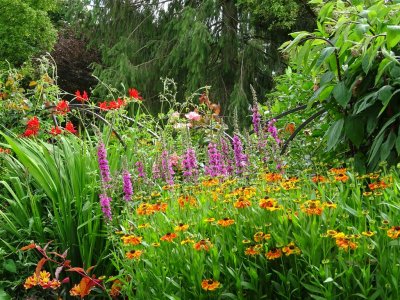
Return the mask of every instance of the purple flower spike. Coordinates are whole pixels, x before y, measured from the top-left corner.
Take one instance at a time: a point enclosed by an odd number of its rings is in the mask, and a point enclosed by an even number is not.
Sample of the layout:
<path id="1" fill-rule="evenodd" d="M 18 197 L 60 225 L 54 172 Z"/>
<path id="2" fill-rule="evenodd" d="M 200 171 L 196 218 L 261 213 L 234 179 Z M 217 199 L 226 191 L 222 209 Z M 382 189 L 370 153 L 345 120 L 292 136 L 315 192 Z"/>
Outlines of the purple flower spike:
<path id="1" fill-rule="evenodd" d="M 282 143 L 278 136 L 278 131 L 275 125 L 276 119 L 273 119 L 269 121 L 267 127 L 268 132 L 269 132 L 276 142 L 278 144 Z"/>
<path id="2" fill-rule="evenodd" d="M 245 169 L 248 165 L 248 159 L 247 155 L 243 153 L 243 148 L 242 143 L 240 139 L 237 135 L 234 135 L 233 140 L 233 145 L 235 161 L 236 169 L 236 173 L 239 174 L 243 173 Z"/>
<path id="3" fill-rule="evenodd" d="M 227 175 L 227 172 L 223 162 L 222 157 L 220 153 L 217 148 L 217 145 L 214 143 L 209 143 L 208 147 L 208 151 L 209 163 L 207 167 L 206 165 L 206 172 L 209 176 L 214 177 L 222 175 Z"/>
<path id="4" fill-rule="evenodd" d="M 97 151 L 98 158 L 98 162 L 100 170 L 100 173 L 102 181 L 104 187 L 108 187 L 108 183 L 111 181 L 109 165 L 107 158 L 107 154 L 106 149 L 104 143 L 100 140 L 98 147 L 98 153 Z"/>
<path id="5" fill-rule="evenodd" d="M 112 199 L 105 194 L 101 194 L 99 195 L 100 201 L 100 203 L 104 217 L 111 221 L 112 219 L 111 208 L 110 204 Z"/>
<path id="6" fill-rule="evenodd" d="M 144 167 L 143 162 L 139 161 L 137 162 L 136 162 L 135 166 L 137 167 L 138 177 L 143 178 L 147 177 L 146 176 L 145 172 L 144 171 Z"/>
<path id="7" fill-rule="evenodd" d="M 254 132 L 257 134 L 259 134 L 260 127 L 261 121 L 261 116 L 258 110 L 258 106 L 257 102 L 255 102 L 252 109 L 252 120 Z"/>
<path id="8" fill-rule="evenodd" d="M 162 152 L 161 159 L 162 174 L 163 179 L 167 182 L 168 185 L 174 185 L 174 180 L 173 176 L 175 173 L 172 166 L 172 161 L 171 161 L 167 150 L 165 150 Z"/>
<path id="9" fill-rule="evenodd" d="M 123 173 L 123 182 L 124 200 L 126 201 L 130 201 L 132 198 L 133 193 L 133 189 L 131 180 L 131 176 L 129 172 L 126 170 L 124 170 Z"/>
<path id="10" fill-rule="evenodd" d="M 189 147 L 184 155 L 184 158 L 182 162 L 184 172 L 183 173 L 184 177 L 185 175 L 186 180 L 188 180 L 192 179 L 197 180 L 198 172 L 198 166 L 196 156 L 194 149 L 190 148 Z"/>

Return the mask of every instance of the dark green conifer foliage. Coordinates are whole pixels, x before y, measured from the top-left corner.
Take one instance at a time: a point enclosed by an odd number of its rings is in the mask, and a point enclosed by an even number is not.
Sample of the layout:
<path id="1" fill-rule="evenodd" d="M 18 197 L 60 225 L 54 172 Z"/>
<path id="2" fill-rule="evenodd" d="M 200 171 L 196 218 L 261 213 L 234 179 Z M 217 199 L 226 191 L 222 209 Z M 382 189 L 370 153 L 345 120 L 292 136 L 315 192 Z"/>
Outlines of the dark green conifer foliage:
<path id="1" fill-rule="evenodd" d="M 83 32 L 102 53 L 102 63 L 95 66 L 95 74 L 102 81 L 118 88 L 135 87 L 142 91 L 147 103 L 156 112 L 159 108 L 157 96 L 161 89 L 160 77 L 171 77 L 178 83 L 179 99 L 203 86 L 211 86 L 211 101 L 222 104 L 222 113 L 226 116 L 232 115 L 233 111 L 237 110 L 241 120 L 248 112 L 248 108 L 251 101 L 250 84 L 254 86 L 259 95 L 263 95 L 272 85 L 271 72 L 280 72 L 284 66 L 277 50 L 278 46 L 287 39 L 287 33 L 298 27 L 297 16 L 302 14 L 302 20 L 313 17 L 312 11 L 308 14 L 303 6 L 292 0 L 288 0 L 284 3 L 274 0 L 241 1 L 237 0 L 167 0 L 163 1 L 145 0 L 122 0 L 118 1 L 106 0 L 74 0 L 71 6 L 76 20 L 79 20 Z M 106 96 L 107 90 L 101 84 L 95 91 L 100 95 Z M 259 8 L 269 4 L 273 9 L 267 10 Z"/>

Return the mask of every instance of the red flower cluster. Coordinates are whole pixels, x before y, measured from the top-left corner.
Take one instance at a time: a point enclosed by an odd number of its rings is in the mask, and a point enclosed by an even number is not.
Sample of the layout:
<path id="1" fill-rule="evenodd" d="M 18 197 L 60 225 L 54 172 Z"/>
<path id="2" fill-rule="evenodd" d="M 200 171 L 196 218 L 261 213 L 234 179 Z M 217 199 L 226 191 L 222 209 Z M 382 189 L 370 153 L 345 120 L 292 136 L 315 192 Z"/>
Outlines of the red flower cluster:
<path id="1" fill-rule="evenodd" d="M 125 101 L 119 98 L 118 97 L 117 101 L 113 101 L 107 102 L 106 101 L 102 102 L 99 103 L 99 108 L 102 110 L 114 110 L 119 109 L 124 106 L 126 105 Z"/>
<path id="2" fill-rule="evenodd" d="M 64 129 L 65 131 L 76 135 L 77 131 L 74 127 L 73 123 L 69 121 L 70 122 L 67 122 Z M 53 126 L 51 129 L 50 134 L 54 136 L 55 136 L 59 135 L 63 133 L 63 129 L 61 127 L 57 126 Z"/>
<path id="3" fill-rule="evenodd" d="M 78 90 L 75 92 L 76 100 L 82 103 L 87 102 L 85 101 L 89 101 L 89 99 L 88 95 L 86 91 L 83 91 L 83 94 Z"/>
<path id="4" fill-rule="evenodd" d="M 62 100 L 57 104 L 56 109 L 56 113 L 60 115 L 64 115 L 68 113 L 70 110 L 68 101 L 64 100 Z"/>
<path id="5" fill-rule="evenodd" d="M 39 119 L 35 116 L 30 119 L 29 119 L 27 123 L 27 127 L 25 131 L 22 135 L 24 137 L 28 137 L 37 136 L 40 128 L 40 123 Z"/>
<path id="6" fill-rule="evenodd" d="M 143 98 L 142 98 L 137 90 L 133 88 L 130 88 L 128 89 L 129 97 L 132 98 L 139 100 L 143 100 Z"/>

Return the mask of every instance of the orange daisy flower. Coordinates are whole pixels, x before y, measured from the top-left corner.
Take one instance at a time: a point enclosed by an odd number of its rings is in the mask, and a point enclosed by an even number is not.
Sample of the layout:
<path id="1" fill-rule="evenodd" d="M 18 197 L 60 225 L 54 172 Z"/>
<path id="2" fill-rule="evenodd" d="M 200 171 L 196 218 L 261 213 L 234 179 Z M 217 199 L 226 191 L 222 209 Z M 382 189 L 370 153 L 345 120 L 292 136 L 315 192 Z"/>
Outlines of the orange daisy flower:
<path id="1" fill-rule="evenodd" d="M 274 248 L 272 249 L 265 254 L 268 260 L 274 260 L 281 257 L 282 256 L 282 252 L 281 249 L 277 248 Z"/>
<path id="2" fill-rule="evenodd" d="M 273 211 L 281 209 L 281 208 L 278 204 L 278 203 L 275 199 L 269 198 L 264 198 L 259 201 L 259 205 L 260 207 L 269 211 Z"/>
<path id="3" fill-rule="evenodd" d="M 131 250 L 127 252 L 126 251 L 126 255 L 125 253 L 126 258 L 131 259 L 139 259 L 140 257 L 143 253 L 143 251 L 139 250 Z"/>
<path id="4" fill-rule="evenodd" d="M 285 253 L 286 256 L 292 255 L 293 254 L 298 255 L 302 252 L 301 251 L 294 243 L 295 242 L 290 242 L 288 245 L 282 248 L 282 252 Z"/>
<path id="5" fill-rule="evenodd" d="M 387 232 L 388 237 L 393 238 L 391 239 L 396 239 L 400 237 L 400 226 L 394 226 L 390 228 Z"/>
<path id="6" fill-rule="evenodd" d="M 351 250 L 355 250 L 358 246 L 357 243 L 351 241 L 349 238 L 345 237 L 343 238 L 336 238 L 336 245 L 340 248 L 346 251 L 347 252 L 350 247 Z"/>
<path id="7" fill-rule="evenodd" d="M 141 204 L 140 204 L 136 211 L 138 215 L 149 215 L 154 214 L 155 211 L 153 205 L 148 203 L 143 203 Z"/>
<path id="8" fill-rule="evenodd" d="M 141 244 L 142 238 L 134 235 L 125 235 L 121 237 L 122 240 L 125 245 L 136 245 Z"/>
<path id="9" fill-rule="evenodd" d="M 327 181 L 327 179 L 323 176 L 320 175 L 316 175 L 312 177 L 312 181 L 315 183 L 320 183 L 318 182 L 323 183 Z"/>
<path id="10" fill-rule="evenodd" d="M 213 246 L 211 242 L 207 239 L 203 239 L 193 245 L 193 248 L 198 251 L 202 250 L 209 251 L 212 246 Z"/>
<path id="11" fill-rule="evenodd" d="M 162 238 L 161 236 L 160 240 L 168 242 L 172 242 L 177 236 L 177 234 L 173 233 L 169 233 L 165 234 Z"/>
<path id="12" fill-rule="evenodd" d="M 267 173 L 263 176 L 265 176 L 265 180 L 268 182 L 276 182 L 281 180 L 282 179 L 282 175 L 278 173 Z"/>
<path id="13" fill-rule="evenodd" d="M 336 181 L 345 182 L 350 178 L 345 174 L 339 174 L 334 177 Z"/>
<path id="14" fill-rule="evenodd" d="M 197 206 L 197 201 L 193 196 L 187 195 L 183 195 L 178 198 L 178 203 L 180 207 L 183 207 L 188 204 L 188 205 L 193 206 Z"/>
<path id="15" fill-rule="evenodd" d="M 265 234 L 262 232 L 258 232 L 254 234 L 253 238 L 255 242 L 261 242 L 263 240 L 267 240 L 271 238 L 271 235 L 269 234 Z"/>
<path id="16" fill-rule="evenodd" d="M 186 231 L 189 227 L 189 225 L 187 224 L 179 223 L 178 226 L 177 226 L 173 229 L 176 231 Z"/>
<path id="17" fill-rule="evenodd" d="M 218 220 L 217 224 L 223 227 L 227 227 L 234 224 L 235 222 L 235 220 L 227 218 L 223 218 L 225 219 Z"/>
<path id="18" fill-rule="evenodd" d="M 371 231 L 365 231 L 367 232 L 362 232 L 362 235 L 369 237 L 373 236 L 374 234 L 375 236 L 375 233 Z"/>
<path id="19" fill-rule="evenodd" d="M 303 212 L 307 213 L 307 215 L 321 215 L 324 209 L 322 205 L 321 207 L 321 202 L 318 200 L 309 200 L 305 202 L 300 206 L 300 207 Z"/>
<path id="20" fill-rule="evenodd" d="M 201 284 L 201 286 L 204 290 L 208 291 L 212 291 L 217 289 L 220 288 L 221 285 L 220 282 L 217 281 L 213 279 L 204 279 Z"/>
<path id="21" fill-rule="evenodd" d="M 245 255 L 250 256 L 254 256 L 260 254 L 260 251 L 255 247 L 248 247 L 245 251 Z"/>
<path id="22" fill-rule="evenodd" d="M 247 199 L 244 197 L 239 197 L 237 201 L 234 203 L 234 207 L 237 208 L 243 208 L 251 206 L 251 202 Z"/>
<path id="23" fill-rule="evenodd" d="M 167 208 L 168 204 L 163 202 L 157 202 L 156 204 L 152 205 L 152 209 L 155 211 L 158 211 L 165 212 Z"/>

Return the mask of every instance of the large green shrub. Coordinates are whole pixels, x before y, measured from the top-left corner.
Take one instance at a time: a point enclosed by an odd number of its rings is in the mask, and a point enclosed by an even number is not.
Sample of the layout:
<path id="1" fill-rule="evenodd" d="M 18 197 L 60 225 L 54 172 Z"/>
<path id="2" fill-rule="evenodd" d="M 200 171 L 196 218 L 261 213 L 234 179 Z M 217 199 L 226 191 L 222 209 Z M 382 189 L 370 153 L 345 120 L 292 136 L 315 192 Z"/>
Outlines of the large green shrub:
<path id="1" fill-rule="evenodd" d="M 365 165 L 374 170 L 380 161 L 399 162 L 400 146 L 400 134 L 399 130 L 400 114 L 398 103 L 400 99 L 400 43 L 400 1 L 362 1 L 358 0 L 346 1 L 337 0 L 328 2 L 318 1 L 312 2 L 323 4 L 320 10 L 317 24 L 318 28 L 315 32 L 301 32 L 293 33 L 294 40 L 283 45 L 284 50 L 291 53 L 301 72 L 315 76 L 319 86 L 309 101 L 309 107 L 316 106 L 326 110 L 334 120 L 326 134 L 328 142 L 327 151 L 334 149 L 340 144 L 348 146 L 350 155 L 355 155 L 360 171 Z"/>
<path id="2" fill-rule="evenodd" d="M 0 0 L 0 67 L 6 59 L 13 65 L 17 65 L 21 64 L 31 56 L 41 52 L 50 50 L 56 41 L 56 31 L 47 15 L 46 11 L 52 7 L 54 1 L 31 1 L 9 0 Z"/>

